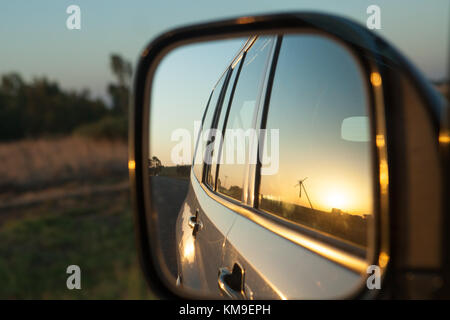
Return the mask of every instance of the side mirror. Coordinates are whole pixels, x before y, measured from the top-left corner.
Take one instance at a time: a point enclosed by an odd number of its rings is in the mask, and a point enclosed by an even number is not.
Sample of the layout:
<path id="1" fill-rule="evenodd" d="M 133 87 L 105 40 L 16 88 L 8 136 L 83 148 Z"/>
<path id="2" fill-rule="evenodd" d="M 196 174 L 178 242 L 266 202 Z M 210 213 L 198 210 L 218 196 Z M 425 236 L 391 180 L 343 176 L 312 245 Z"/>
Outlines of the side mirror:
<path id="1" fill-rule="evenodd" d="M 421 182 L 436 186 L 438 195 L 426 201 L 432 211 L 427 217 L 441 217 L 445 206 L 441 191 L 444 187 L 438 138 L 441 129 L 435 126 L 445 107 L 418 73 L 391 46 L 363 27 L 347 19 L 321 14 L 300 13 L 246 17 L 176 29 L 161 35 L 143 50 L 136 75 L 131 119 L 129 164 L 136 215 L 137 238 L 142 266 L 152 290 L 165 297 L 256 299 L 324 299 L 374 297 L 390 290 L 389 274 L 395 274 L 395 260 L 401 265 L 405 262 L 395 255 L 418 221 L 412 219 L 407 222 L 409 230 L 399 234 L 392 234 L 392 228 L 408 217 L 412 193 L 399 191 L 403 182 L 414 193 L 418 187 L 408 182 L 417 173 L 400 169 L 401 156 L 411 160 L 412 145 L 411 126 L 419 125 L 423 133 L 421 146 L 431 152 L 425 160 L 427 175 Z M 400 131 L 399 122 L 410 112 L 404 107 L 412 94 L 420 97 L 411 103 L 427 118 L 412 116 Z M 434 259 L 414 251 L 415 262 Z M 425 219 L 419 211 L 416 219 Z"/>

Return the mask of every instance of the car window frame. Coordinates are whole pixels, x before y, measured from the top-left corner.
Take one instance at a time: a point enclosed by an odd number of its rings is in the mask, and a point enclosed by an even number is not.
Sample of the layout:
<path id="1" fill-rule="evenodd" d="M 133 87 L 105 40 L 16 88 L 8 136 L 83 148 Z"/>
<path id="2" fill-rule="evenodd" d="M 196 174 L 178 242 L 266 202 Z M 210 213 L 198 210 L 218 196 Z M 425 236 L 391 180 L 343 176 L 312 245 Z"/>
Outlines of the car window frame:
<path id="1" fill-rule="evenodd" d="M 205 175 L 205 163 L 204 159 L 206 150 L 201 150 L 204 152 L 201 156 L 201 164 L 198 164 L 201 166 L 200 171 L 200 177 L 198 177 L 194 168 L 196 159 L 201 155 L 197 155 L 199 145 L 201 141 L 204 131 L 209 129 L 211 127 L 205 128 L 205 120 L 207 115 L 210 110 L 212 98 L 217 89 L 217 87 L 224 76 L 227 77 L 228 67 L 221 75 L 218 79 L 214 86 L 209 95 L 208 101 L 204 112 L 203 113 L 200 129 L 196 139 L 196 143 L 192 160 L 193 175 L 199 182 L 203 182 Z M 219 92 L 219 97 L 216 105 L 212 111 L 213 115 L 212 119 L 214 123 L 214 121 L 217 110 L 217 105 L 222 93 L 222 89 L 225 84 L 225 81 L 221 88 L 221 92 Z M 207 141 L 206 145 L 209 143 Z M 209 142 L 209 136 L 208 139 Z"/>
<path id="2" fill-rule="evenodd" d="M 231 108 L 232 103 L 235 91 L 242 67 L 246 57 L 247 51 L 246 51 L 239 55 L 238 59 L 230 68 L 232 72 L 236 72 L 236 77 L 232 85 L 230 94 L 230 98 L 227 105 L 225 110 L 224 121 L 222 128 L 220 131 L 222 139 L 220 141 L 218 152 L 218 158 L 217 156 L 218 162 L 214 165 L 216 166 L 215 173 L 213 191 L 219 193 L 217 190 L 217 181 L 219 173 L 220 164 L 220 160 L 222 156 L 223 144 L 224 140 L 223 137 L 225 136 L 226 126 Z M 231 73 L 230 78 L 231 80 L 232 75 Z M 219 119 L 219 115 L 217 119 Z"/>
<path id="3" fill-rule="evenodd" d="M 248 52 L 253 46 L 258 39 L 263 36 L 255 36 L 250 42 L 249 40 L 247 47 L 236 57 L 235 62 L 231 65 L 238 68 L 238 73 L 234 81 L 232 91 L 228 102 L 226 118 L 224 122 L 221 134 L 222 134 L 222 139 L 219 148 L 218 162 L 216 164 L 216 172 L 214 189 L 208 188 L 213 192 L 219 196 L 227 200 L 247 208 L 253 208 L 251 204 L 246 201 L 235 199 L 225 194 L 221 193 L 217 189 L 217 181 L 220 170 L 220 157 L 222 156 L 223 144 L 225 136 L 225 132 L 227 128 L 228 118 L 231 109 L 235 91 L 239 83 L 239 78 Z M 256 95 L 257 102 L 255 107 L 254 116 L 252 120 L 252 125 L 253 129 L 259 129 L 258 113 L 260 114 L 264 100 L 263 94 L 266 89 L 266 81 L 263 81 L 268 77 L 268 73 L 272 64 L 273 54 L 273 46 L 267 58 L 267 61 L 262 72 L 260 80 L 261 82 Z M 251 164 L 247 162 L 245 165 L 245 175 L 247 178 L 244 182 L 243 189 L 251 189 L 253 194 L 254 185 L 249 186 L 248 177 L 250 170 Z M 277 37 L 276 35 L 268 35 L 276 41 Z"/>
<path id="4" fill-rule="evenodd" d="M 192 172 L 192 176 L 196 178 L 199 182 L 200 181 L 202 180 L 203 172 L 203 156 L 202 159 L 202 166 L 201 170 L 200 177 L 198 177 L 194 168 L 196 164 L 195 163 L 197 156 L 198 148 L 202 134 L 202 130 L 207 113 L 208 112 L 211 99 L 214 92 L 214 88 L 210 91 L 209 97 L 206 106 L 206 107 L 203 113 L 200 129 L 196 138 L 195 146 L 191 164 Z"/>
<path id="5" fill-rule="evenodd" d="M 212 130 L 217 129 L 218 121 L 223 108 L 224 97 L 229 85 L 229 81 L 232 75 L 233 69 L 229 65 L 225 71 L 219 79 L 216 85 L 219 84 L 223 77 L 225 77 L 224 82 L 220 90 L 216 106 L 215 107 L 211 125 L 205 130 L 210 130 L 208 136 L 208 137 L 203 154 L 202 161 L 202 182 L 210 188 L 211 188 L 207 180 L 209 173 L 211 169 L 211 164 L 205 163 L 205 158 L 207 146 L 212 143 L 214 144 L 216 143 L 211 141 L 212 134 Z M 214 185 L 216 184 L 216 180 L 214 178 Z M 215 150 L 212 151 L 215 152 Z"/>
<path id="6" fill-rule="evenodd" d="M 203 133 L 203 128 L 205 124 L 206 115 L 210 109 L 211 100 L 215 91 L 223 76 L 228 76 L 229 70 L 238 63 L 242 60 L 242 56 L 254 43 L 258 36 L 250 36 L 245 42 L 239 51 L 236 55 L 232 60 L 230 64 L 226 66 L 225 70 L 220 76 L 213 87 L 210 93 L 202 118 L 201 125 L 196 141 L 191 168 L 192 175 L 202 186 L 205 176 L 205 163 L 204 158 L 206 149 L 201 156 L 201 162 L 200 177 L 198 177 L 194 169 L 195 161 L 197 158 L 198 147 Z M 217 109 L 217 103 L 214 109 L 213 121 L 214 121 Z M 230 74 L 227 81 L 231 78 L 231 74 Z M 223 88 L 225 85 L 225 81 L 222 87 Z M 221 91 L 220 96 L 222 93 L 222 89 Z M 209 187 L 206 183 L 205 185 Z"/>

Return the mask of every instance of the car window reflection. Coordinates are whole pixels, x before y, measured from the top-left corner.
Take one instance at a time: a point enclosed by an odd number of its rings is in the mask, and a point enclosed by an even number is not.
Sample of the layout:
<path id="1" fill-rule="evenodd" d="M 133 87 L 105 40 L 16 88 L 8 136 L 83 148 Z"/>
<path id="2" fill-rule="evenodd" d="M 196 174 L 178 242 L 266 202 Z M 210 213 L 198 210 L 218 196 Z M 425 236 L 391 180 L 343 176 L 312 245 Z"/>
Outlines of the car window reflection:
<path id="1" fill-rule="evenodd" d="M 329 234 L 362 246 L 367 244 L 367 222 L 372 214 L 372 174 L 370 145 L 367 139 L 343 139 L 341 133 L 343 121 L 351 117 L 367 117 L 367 101 L 365 83 L 357 63 L 352 55 L 332 40 L 314 35 L 291 35 L 283 38 L 274 80 L 266 125 L 266 129 L 279 129 L 279 171 L 273 175 L 261 175 L 258 205 L 260 209 L 277 215 L 292 222 Z M 358 135 L 369 136 L 368 126 L 361 126 L 357 129 L 363 132 Z"/>

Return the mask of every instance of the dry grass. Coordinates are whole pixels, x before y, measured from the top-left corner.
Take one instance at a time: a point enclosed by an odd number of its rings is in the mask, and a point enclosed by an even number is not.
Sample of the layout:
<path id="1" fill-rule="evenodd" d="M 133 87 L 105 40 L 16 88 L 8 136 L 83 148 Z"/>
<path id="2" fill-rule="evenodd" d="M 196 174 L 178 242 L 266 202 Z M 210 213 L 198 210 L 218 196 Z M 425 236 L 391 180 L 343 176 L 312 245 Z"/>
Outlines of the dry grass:
<path id="1" fill-rule="evenodd" d="M 17 142 L 0 144 L 0 193 L 14 193 L 41 189 L 59 185 L 69 182 L 85 182 L 114 177 L 124 177 L 127 173 L 127 144 L 123 141 L 102 141 L 86 139 L 79 137 L 64 137 L 66 138 L 50 139 L 26 140 Z"/>

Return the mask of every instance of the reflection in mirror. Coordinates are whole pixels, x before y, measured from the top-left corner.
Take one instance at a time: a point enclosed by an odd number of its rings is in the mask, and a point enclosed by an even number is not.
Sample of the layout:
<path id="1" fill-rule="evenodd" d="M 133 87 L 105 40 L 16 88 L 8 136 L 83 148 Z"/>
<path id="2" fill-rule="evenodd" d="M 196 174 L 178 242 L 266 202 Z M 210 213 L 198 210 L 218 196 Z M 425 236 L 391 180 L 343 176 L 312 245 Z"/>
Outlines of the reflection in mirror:
<path id="1" fill-rule="evenodd" d="M 338 298 L 350 295 L 360 285 L 370 246 L 373 210 L 373 175 L 368 108 L 367 77 L 354 54 L 341 43 L 319 34 L 295 34 L 254 36 L 187 45 L 173 50 L 163 58 L 155 73 L 151 87 L 148 167 L 151 203 L 157 215 L 157 235 L 163 260 L 160 265 L 166 270 L 168 281 L 182 290 L 187 290 L 212 298 L 264 299 Z"/>
<path id="2" fill-rule="evenodd" d="M 277 65 L 267 117 L 266 130 L 281 129 L 279 148 L 280 152 L 279 171 L 275 174 L 261 175 L 259 207 L 286 219 L 360 245 L 366 245 L 367 235 L 367 217 L 372 214 L 372 190 L 370 158 L 370 145 L 366 143 L 349 142 L 341 137 L 341 122 L 348 122 L 349 117 L 367 117 L 367 99 L 361 72 L 353 57 L 344 49 L 328 39 L 312 36 L 302 36 L 288 35 L 283 39 Z M 368 126 L 365 126 L 363 134 L 368 137 Z M 304 73 L 308 76 L 297 76 Z"/>

